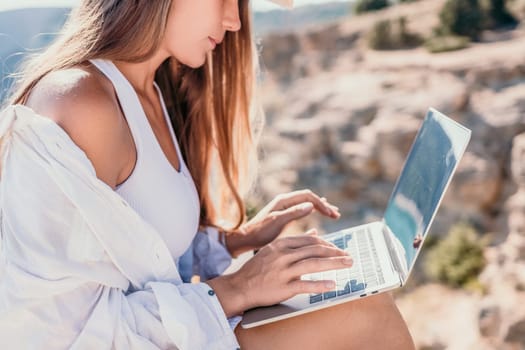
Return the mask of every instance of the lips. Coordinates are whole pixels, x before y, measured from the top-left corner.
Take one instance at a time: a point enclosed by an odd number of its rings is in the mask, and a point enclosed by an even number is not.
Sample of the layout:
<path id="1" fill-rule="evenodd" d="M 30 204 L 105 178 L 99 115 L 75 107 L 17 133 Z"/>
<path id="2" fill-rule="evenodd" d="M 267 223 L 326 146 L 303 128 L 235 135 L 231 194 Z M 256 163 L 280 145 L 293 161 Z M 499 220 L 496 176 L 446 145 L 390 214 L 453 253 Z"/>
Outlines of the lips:
<path id="1" fill-rule="evenodd" d="M 220 36 L 221 39 L 217 39 L 214 37 L 210 36 L 208 37 L 210 40 L 211 41 L 216 45 L 217 45 L 221 44 L 224 38 L 224 35 Z"/>
<path id="2" fill-rule="evenodd" d="M 208 38 L 211 43 L 214 49 L 216 47 L 218 43 L 214 38 L 210 37 L 208 37 Z"/>

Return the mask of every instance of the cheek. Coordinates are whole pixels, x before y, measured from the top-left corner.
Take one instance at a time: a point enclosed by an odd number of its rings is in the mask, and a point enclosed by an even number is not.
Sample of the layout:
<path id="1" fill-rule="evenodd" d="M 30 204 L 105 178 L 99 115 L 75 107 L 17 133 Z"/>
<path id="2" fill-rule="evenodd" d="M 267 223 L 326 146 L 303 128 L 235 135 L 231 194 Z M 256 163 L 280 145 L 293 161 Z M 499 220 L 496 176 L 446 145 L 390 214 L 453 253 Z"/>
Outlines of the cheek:
<path id="1" fill-rule="evenodd" d="M 180 31 L 175 31 L 165 38 L 165 46 L 169 54 L 183 64 L 195 68 L 202 66 L 205 61 L 209 43 L 201 37 L 190 35 L 192 33 L 184 33 L 182 36 Z"/>
<path id="2" fill-rule="evenodd" d="M 210 11 L 219 13 L 216 8 L 210 9 L 209 1 L 181 0 L 174 9 L 173 16 L 170 17 L 167 24 L 166 33 L 163 44 L 168 53 L 182 63 L 192 67 L 197 67 L 202 65 L 205 61 L 207 52 L 212 48 L 207 36 L 219 33 L 221 27 L 217 25 L 217 18 L 211 15 Z"/>

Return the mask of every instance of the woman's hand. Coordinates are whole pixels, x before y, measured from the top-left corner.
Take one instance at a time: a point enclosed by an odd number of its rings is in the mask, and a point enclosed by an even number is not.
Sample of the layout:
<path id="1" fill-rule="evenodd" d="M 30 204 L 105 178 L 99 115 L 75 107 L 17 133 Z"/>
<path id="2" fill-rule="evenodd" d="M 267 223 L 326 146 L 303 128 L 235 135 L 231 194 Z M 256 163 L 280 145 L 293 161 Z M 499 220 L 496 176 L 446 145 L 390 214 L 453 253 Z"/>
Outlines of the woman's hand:
<path id="1" fill-rule="evenodd" d="M 232 256 L 237 256 L 245 251 L 257 249 L 273 241 L 282 231 L 284 227 L 292 221 L 307 216 L 315 210 L 328 217 L 336 219 L 341 216 L 337 207 L 329 203 L 325 197 L 321 198 L 310 190 L 301 190 L 277 196 L 268 204 L 253 218 L 241 227 L 239 231 L 231 234 L 226 237 L 227 247 Z"/>
<path id="2" fill-rule="evenodd" d="M 335 289 L 335 281 L 315 281 L 301 280 L 301 275 L 329 270 L 347 268 L 352 265 L 352 259 L 343 251 L 313 234 L 307 234 L 278 239 L 264 247 L 235 273 L 231 275 L 222 276 L 207 282 L 216 292 L 225 312 L 228 317 L 241 314 L 246 310 L 254 307 L 272 305 L 283 301 L 301 293 L 321 293 Z"/>

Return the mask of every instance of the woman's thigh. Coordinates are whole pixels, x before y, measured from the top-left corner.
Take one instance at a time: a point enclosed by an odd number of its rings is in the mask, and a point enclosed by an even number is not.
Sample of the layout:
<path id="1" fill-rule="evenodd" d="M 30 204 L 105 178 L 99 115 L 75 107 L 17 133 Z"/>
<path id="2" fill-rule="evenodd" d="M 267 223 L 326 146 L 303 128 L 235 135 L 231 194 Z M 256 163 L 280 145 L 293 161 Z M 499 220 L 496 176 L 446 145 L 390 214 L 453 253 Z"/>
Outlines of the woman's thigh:
<path id="1" fill-rule="evenodd" d="M 384 293 L 378 295 L 342 304 L 262 326 L 245 330 L 238 326 L 235 331 L 242 350 L 273 349 L 299 349 L 303 350 L 312 349 L 358 349 L 362 350 L 385 349 L 393 350 L 400 349 L 407 350 L 414 349 L 414 345 L 406 325 L 399 312 L 390 293 Z"/>

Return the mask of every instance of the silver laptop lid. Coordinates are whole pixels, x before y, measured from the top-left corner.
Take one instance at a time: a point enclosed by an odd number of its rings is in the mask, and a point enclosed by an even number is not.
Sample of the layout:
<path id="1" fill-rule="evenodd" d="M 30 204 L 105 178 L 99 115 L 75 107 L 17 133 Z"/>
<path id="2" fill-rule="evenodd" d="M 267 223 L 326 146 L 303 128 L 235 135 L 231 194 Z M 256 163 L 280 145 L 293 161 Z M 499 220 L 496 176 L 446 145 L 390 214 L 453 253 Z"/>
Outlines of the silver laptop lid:
<path id="1" fill-rule="evenodd" d="M 401 265 L 401 276 L 403 283 L 410 273 L 428 230 L 451 179 L 470 139 L 471 131 L 463 126 L 435 110 L 430 108 L 416 136 L 388 203 L 383 219 L 387 230 L 391 232 L 391 237 Z"/>

